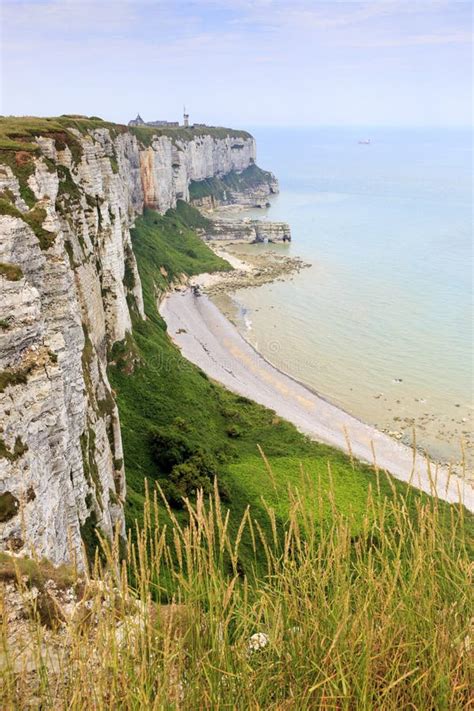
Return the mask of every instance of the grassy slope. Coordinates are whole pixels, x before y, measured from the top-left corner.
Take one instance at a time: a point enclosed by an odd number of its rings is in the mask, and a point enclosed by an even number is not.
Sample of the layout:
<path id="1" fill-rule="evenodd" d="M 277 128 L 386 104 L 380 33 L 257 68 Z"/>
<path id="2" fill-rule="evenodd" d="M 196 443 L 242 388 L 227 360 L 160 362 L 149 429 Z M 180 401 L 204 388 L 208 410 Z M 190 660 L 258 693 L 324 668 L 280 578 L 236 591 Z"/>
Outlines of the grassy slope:
<path id="1" fill-rule="evenodd" d="M 264 574 L 257 579 L 241 575 L 239 538 L 226 526 L 226 513 L 217 497 L 190 509 L 191 527 L 172 520 L 167 542 L 162 522 L 157 528 L 154 514 L 127 551 L 126 566 L 119 565 L 118 546 L 107 552 L 108 565 L 89 582 L 79 581 L 74 587 L 81 601 L 70 619 L 61 598 L 57 607 L 45 582 L 52 576 L 59 591 L 73 587 L 75 580 L 71 569 L 52 570 L 46 563 L 0 555 L 0 583 L 20 581 L 21 596 L 14 597 L 14 628 L 8 625 L 10 592 L 5 597 L 5 623 L 0 626 L 4 709 L 139 709 L 303 711 L 328 710 L 398 711 L 408 709 L 424 711 L 460 711 L 472 708 L 472 567 L 466 547 L 468 531 L 462 509 L 452 508 L 449 533 L 434 498 L 419 506 L 415 526 L 412 509 L 401 497 L 387 501 L 385 508 L 367 503 L 368 519 L 363 535 L 353 538 L 346 517 L 331 509 L 331 524 L 322 529 L 315 525 L 311 501 L 296 496 L 287 524 L 284 550 L 272 536 L 263 534 L 259 553 Z M 162 606 L 151 603 L 167 574 L 174 579 L 176 605 Z M 242 523 L 247 534 L 250 526 L 248 517 Z M 34 584 L 37 595 L 28 594 Z M 28 639 L 27 653 L 22 640 Z"/>
<path id="2" fill-rule="evenodd" d="M 128 524 L 142 517 L 145 478 L 159 481 L 164 476 L 152 459 L 148 435 L 157 426 L 176 426 L 190 441 L 220 458 L 219 476 L 225 480 L 229 495 L 228 502 L 235 522 L 250 503 L 254 517 L 264 520 L 262 496 L 275 507 L 279 523 L 284 523 L 288 514 L 289 500 L 287 489 L 289 482 L 305 488 L 300 465 L 318 488 L 328 492 L 332 480 L 336 507 L 341 513 L 354 513 L 354 528 L 359 529 L 365 514 L 369 487 L 377 488 L 376 478 L 371 467 L 350 461 L 343 453 L 324 445 L 310 441 L 288 423 L 275 416 L 273 412 L 227 391 L 183 358 L 166 333 L 166 326 L 156 308 L 156 297 L 182 272 L 190 274 L 227 268 L 189 228 L 188 223 L 199 219 L 193 209 L 181 202 L 176 210 L 161 216 L 149 210 L 137 221 L 132 237 L 143 288 L 147 321 L 134 320 L 133 346 L 128 345 L 116 366 L 110 368 L 110 377 L 117 396 L 121 419 L 128 492 L 126 513 Z M 395 480 L 382 476 L 378 485 L 382 497 L 406 490 L 406 486 Z M 273 465 L 273 476 L 269 475 L 257 451 L 260 445 Z M 142 363 L 131 374 L 128 364 L 133 350 Z M 421 495 L 413 490 L 412 498 L 414 503 Z M 237 431 L 240 436 L 230 437 L 228 433 Z M 331 508 L 328 501 L 323 515 Z M 315 506 L 315 517 L 321 514 Z"/>
<path id="3" fill-rule="evenodd" d="M 82 133 L 98 128 L 109 128 L 118 133 L 128 129 L 124 126 L 104 121 L 97 117 L 84 117 L 72 116 L 48 117 L 0 117 L 0 150 L 10 150 L 37 151 L 39 146 L 31 140 L 36 136 L 59 136 L 64 133 L 68 133 L 68 129 L 73 128 L 78 130 Z M 69 136 L 74 139 L 73 133 Z"/>

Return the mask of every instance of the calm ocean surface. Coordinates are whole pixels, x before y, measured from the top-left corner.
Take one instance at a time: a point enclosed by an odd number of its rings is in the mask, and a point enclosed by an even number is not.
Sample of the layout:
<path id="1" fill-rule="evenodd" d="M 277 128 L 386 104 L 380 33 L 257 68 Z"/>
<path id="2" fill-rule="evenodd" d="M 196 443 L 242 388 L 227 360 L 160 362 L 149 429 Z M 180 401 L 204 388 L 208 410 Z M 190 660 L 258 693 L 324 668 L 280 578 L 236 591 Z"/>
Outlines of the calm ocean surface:
<path id="1" fill-rule="evenodd" d="M 472 134 L 469 130 L 395 129 L 257 129 L 253 131 L 257 140 L 259 165 L 277 174 L 281 191 L 268 210 L 252 211 L 257 217 L 289 221 L 294 239 L 290 247 L 256 246 L 241 249 L 274 249 L 302 257 L 312 265 L 290 280 L 235 292 L 233 299 L 239 329 L 270 361 L 359 418 L 411 440 L 415 423 L 417 442 L 439 460 L 460 461 L 462 437 L 469 450 L 473 411 L 472 241 Z M 371 145 L 360 145 L 357 140 L 371 138 Z"/>

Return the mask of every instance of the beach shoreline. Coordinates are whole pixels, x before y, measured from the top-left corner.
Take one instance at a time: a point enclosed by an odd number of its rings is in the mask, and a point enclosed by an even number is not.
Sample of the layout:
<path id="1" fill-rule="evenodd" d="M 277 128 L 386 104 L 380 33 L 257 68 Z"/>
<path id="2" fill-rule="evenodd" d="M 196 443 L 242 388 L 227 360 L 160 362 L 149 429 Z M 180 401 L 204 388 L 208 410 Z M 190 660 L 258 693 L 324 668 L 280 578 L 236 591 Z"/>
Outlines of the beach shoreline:
<path id="1" fill-rule="evenodd" d="M 297 274 L 302 270 L 311 266 L 300 257 L 290 256 L 269 250 L 267 252 L 253 255 L 245 254 L 245 259 L 242 258 L 242 254 L 231 250 L 235 246 L 242 246 L 241 242 L 227 242 L 223 246 L 222 241 L 216 242 L 210 240 L 205 243 L 213 250 L 216 255 L 224 259 L 233 267 L 233 271 L 209 273 L 204 273 L 194 276 L 190 280 L 190 284 L 203 290 L 208 295 L 212 297 L 221 294 L 228 294 L 239 289 L 256 287 L 279 280 L 288 279 Z"/>
<path id="2" fill-rule="evenodd" d="M 467 396 L 455 388 L 449 395 L 436 387 L 419 367 L 419 352 L 424 325 L 420 325 L 420 340 L 409 342 L 405 357 L 394 339 L 388 352 L 384 344 L 386 336 L 381 329 L 382 310 L 375 305 L 373 333 L 368 318 L 362 319 L 359 337 L 354 334 L 356 319 L 349 317 L 347 343 L 350 353 L 354 348 L 354 359 L 343 353 L 347 342 L 341 335 L 341 325 L 351 312 L 360 306 L 354 302 L 342 301 L 333 313 L 325 295 L 315 284 L 324 282 L 332 268 L 314 255 L 309 269 L 296 269 L 293 289 L 291 284 L 293 275 L 277 272 L 276 277 L 265 278 L 262 282 L 242 277 L 234 283 L 224 282 L 204 290 L 245 339 L 272 364 L 318 393 L 322 392 L 331 402 L 395 439 L 428 455 L 433 460 L 459 474 L 466 474 L 474 484 L 474 412 Z M 250 245 L 239 243 L 230 245 L 231 254 L 242 264 L 244 260 L 288 259 L 288 251 L 280 245 Z M 388 309 L 387 326 L 405 342 L 403 333 L 393 321 L 395 303 Z M 342 294 L 345 288 L 344 274 L 332 274 L 333 301 L 337 304 L 336 283 L 340 282 Z M 225 258 L 227 245 L 216 244 L 220 255 Z M 380 350 L 366 350 L 359 344 L 375 344 Z M 326 311 L 334 314 L 334 330 L 325 315 Z M 440 365 L 437 377 L 445 376 Z M 371 305 L 365 303 L 366 314 Z M 211 279 L 220 280 L 216 274 Z"/>
<path id="3" fill-rule="evenodd" d="M 291 376 L 272 365 L 240 334 L 235 326 L 210 298 L 218 286 L 218 291 L 233 290 L 231 272 L 193 277 L 185 287 L 168 293 L 160 304 L 160 312 L 167 324 L 169 335 L 182 352 L 183 356 L 199 367 L 209 376 L 237 394 L 247 397 L 275 411 L 278 415 L 291 422 L 302 432 L 313 439 L 333 446 L 364 462 L 374 465 L 376 470 L 386 470 L 399 479 L 449 502 L 462 502 L 470 511 L 474 511 L 474 490 L 468 481 L 454 474 L 450 469 L 430 461 L 424 455 L 346 412 Z M 252 265 L 234 262 L 233 266 L 241 272 L 242 285 L 247 278 L 247 286 L 255 286 L 252 280 Z M 226 258 L 227 250 L 220 245 L 219 253 Z"/>

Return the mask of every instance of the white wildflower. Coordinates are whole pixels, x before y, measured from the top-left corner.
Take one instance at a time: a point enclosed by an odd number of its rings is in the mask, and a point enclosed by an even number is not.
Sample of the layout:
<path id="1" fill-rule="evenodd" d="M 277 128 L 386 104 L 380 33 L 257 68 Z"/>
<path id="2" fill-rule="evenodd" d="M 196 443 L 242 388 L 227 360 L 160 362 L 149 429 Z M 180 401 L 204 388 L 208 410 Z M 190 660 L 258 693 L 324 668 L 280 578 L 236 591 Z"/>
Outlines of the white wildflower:
<path id="1" fill-rule="evenodd" d="M 269 641 L 268 637 L 265 633 L 261 632 L 257 632 L 252 635 L 249 640 L 248 645 L 248 652 L 254 652 L 260 650 L 264 648 L 268 645 Z"/>

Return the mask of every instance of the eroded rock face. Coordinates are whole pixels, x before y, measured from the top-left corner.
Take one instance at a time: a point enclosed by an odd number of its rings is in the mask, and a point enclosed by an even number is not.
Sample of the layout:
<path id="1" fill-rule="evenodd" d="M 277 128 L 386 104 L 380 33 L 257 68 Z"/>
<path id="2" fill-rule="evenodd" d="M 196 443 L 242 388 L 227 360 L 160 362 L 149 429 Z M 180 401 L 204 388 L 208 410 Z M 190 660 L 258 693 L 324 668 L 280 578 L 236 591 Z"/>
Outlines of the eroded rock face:
<path id="1" fill-rule="evenodd" d="M 233 220 L 215 219 L 213 222 L 213 229 L 212 233 L 208 235 L 208 239 L 222 241 L 242 241 L 250 243 L 281 242 L 291 242 L 291 232 L 289 224 L 284 222 L 252 220 Z"/>
<path id="2" fill-rule="evenodd" d="M 255 162 L 256 154 L 255 140 L 251 137 L 239 139 L 230 137 L 220 138 L 200 135 L 189 141 L 173 140 L 167 136 L 161 136 L 153 141 L 152 146 L 140 152 L 140 162 L 145 206 L 164 212 L 171 207 L 175 207 L 177 199 L 189 200 L 189 182 L 200 181 L 210 178 L 223 176 L 233 171 L 243 171 Z M 266 199 L 270 193 L 266 192 Z"/>
<path id="3" fill-rule="evenodd" d="M 64 192 L 58 195 L 61 172 L 51 171 L 39 157 L 29 183 L 40 208 L 39 230 L 44 229 L 54 238 L 46 249 L 34 229 L 19 216 L 1 215 L 0 262 L 19 266 L 21 277 L 15 281 L 1 277 L 0 334 L 0 367 L 2 374 L 0 401 L 1 452 L 0 463 L 0 494 L 10 492 L 20 503 L 16 514 L 0 524 L 0 547 L 47 557 L 55 562 L 82 558 L 81 527 L 93 511 L 101 530 L 110 536 L 116 523 L 123 532 L 123 503 L 125 491 L 122 450 L 117 412 L 106 374 L 107 344 L 123 338 L 131 326 L 123 278 L 126 250 L 130 245 L 127 206 L 117 178 L 112 177 L 110 163 L 87 146 L 77 174 L 77 193 L 73 196 Z M 87 200 L 93 190 L 99 198 L 99 207 L 92 209 Z M 141 290 L 136 290 L 137 309 L 142 313 Z M 136 265 L 130 248 L 127 256 Z M 109 286 L 110 298 L 102 295 Z"/>
<path id="4" fill-rule="evenodd" d="M 55 563 L 83 559 L 82 533 L 92 521 L 107 536 L 117 527 L 124 533 L 125 478 L 119 416 L 107 375 L 107 355 L 114 343 L 123 340 L 131 330 L 131 308 L 138 318 L 144 318 L 142 290 L 129 232 L 137 215 L 147 206 L 163 212 L 175 206 L 178 198 L 189 199 L 188 182 L 246 169 L 255 159 L 254 139 L 198 135 L 188 141 L 159 136 L 147 148 L 129 131 L 96 128 L 83 133 L 68 128 L 72 142 L 57 140 L 48 135 L 34 137 L 39 150 L 34 152 L 26 192 L 13 168 L 0 158 L 0 189 L 2 204 L 0 219 L 0 334 L 0 549 L 48 558 Z"/>

